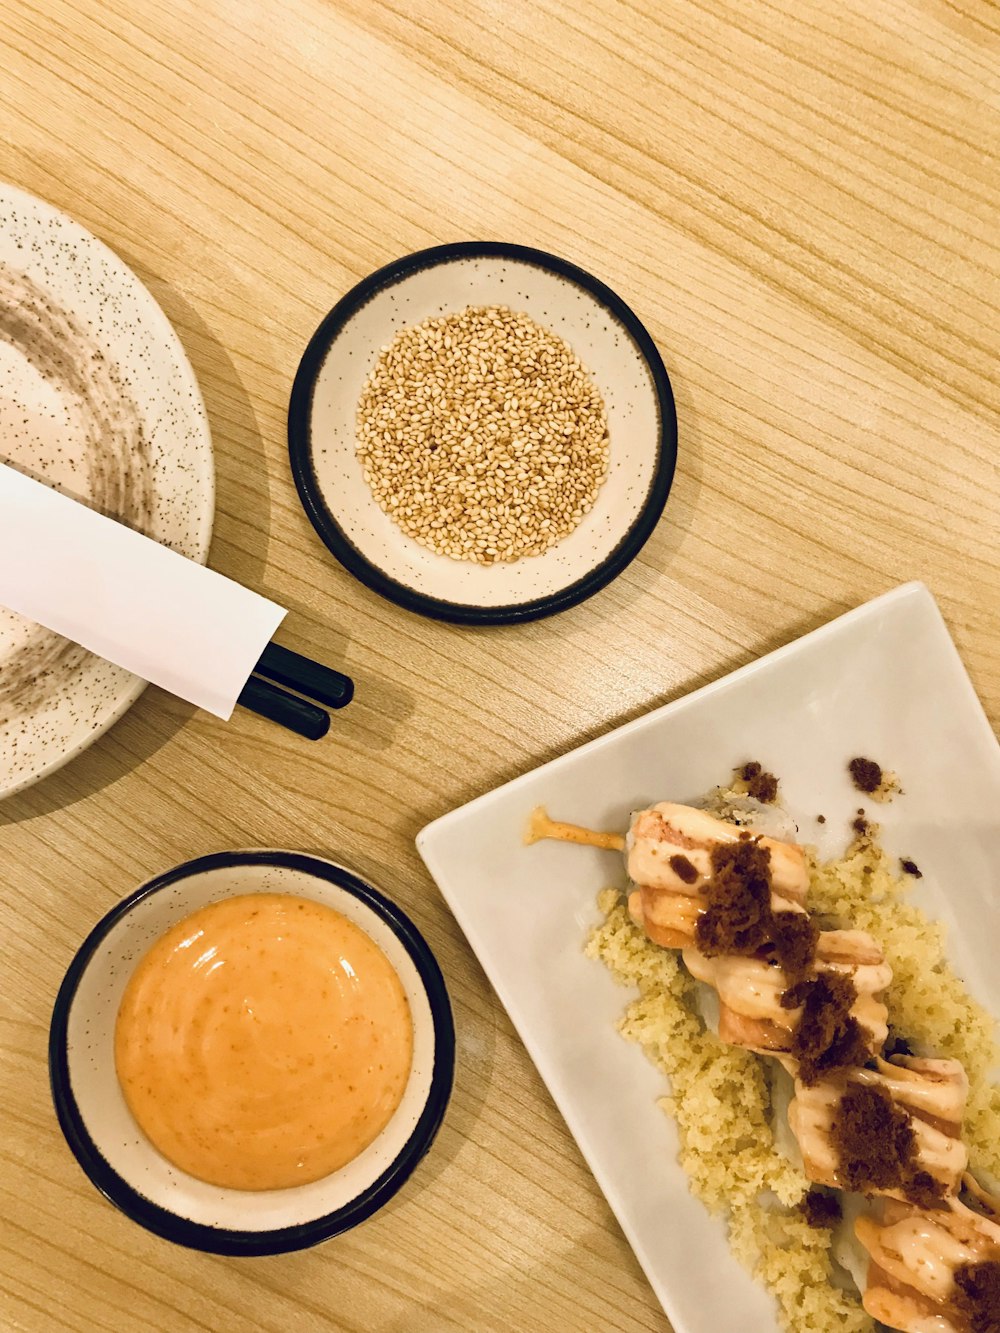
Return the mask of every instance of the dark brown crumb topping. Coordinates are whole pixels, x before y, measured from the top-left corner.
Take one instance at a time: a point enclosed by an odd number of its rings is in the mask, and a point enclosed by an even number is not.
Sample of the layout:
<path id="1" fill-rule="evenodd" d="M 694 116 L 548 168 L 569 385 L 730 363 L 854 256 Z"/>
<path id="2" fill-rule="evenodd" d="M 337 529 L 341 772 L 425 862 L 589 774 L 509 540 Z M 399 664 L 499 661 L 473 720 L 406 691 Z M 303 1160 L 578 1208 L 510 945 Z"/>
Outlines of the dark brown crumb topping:
<path id="1" fill-rule="evenodd" d="M 858 836 L 863 837 L 867 835 L 870 831 L 870 826 L 865 817 L 865 813 L 863 809 L 858 809 L 857 816 L 851 826 L 853 830 Z"/>
<path id="2" fill-rule="evenodd" d="M 944 1185 L 928 1172 L 923 1170 L 911 1170 L 904 1180 L 902 1187 L 906 1198 L 920 1208 L 926 1211 L 945 1207 L 944 1200 Z"/>
<path id="3" fill-rule="evenodd" d="M 841 1095 L 830 1137 L 837 1156 L 837 1171 L 846 1188 L 862 1194 L 875 1189 L 898 1189 L 903 1179 L 903 1172 L 913 1157 L 913 1129 L 908 1114 L 895 1105 L 884 1088 L 862 1084 L 849 1084 Z"/>
<path id="4" fill-rule="evenodd" d="M 686 884 L 693 884 L 698 878 L 698 871 L 690 859 L 681 854 L 674 854 L 669 859 L 669 864 L 671 868 L 681 881 Z"/>
<path id="5" fill-rule="evenodd" d="M 955 1286 L 954 1305 L 967 1322 L 970 1333 L 996 1333 L 1000 1328 L 1000 1261 L 985 1261 L 979 1263 L 962 1265 L 956 1269 L 954 1277 Z"/>
<path id="6" fill-rule="evenodd" d="M 817 1229 L 830 1229 L 841 1219 L 842 1211 L 840 1202 L 836 1195 L 816 1187 L 811 1187 L 801 1201 L 799 1207 L 808 1225 Z"/>
<path id="7" fill-rule="evenodd" d="M 901 858 L 900 863 L 902 870 L 906 874 L 916 878 L 922 878 L 922 872 L 914 861 L 908 858 Z"/>
<path id="8" fill-rule="evenodd" d="M 864 1065 L 871 1057 L 871 1039 L 850 1011 L 858 995 L 852 979 L 833 972 L 815 975 L 815 959 L 820 930 L 808 913 L 772 910 L 770 850 L 746 830 L 735 843 L 715 845 L 710 854 L 710 873 L 704 889 L 705 908 L 695 925 L 695 943 L 705 957 L 732 956 L 763 958 L 784 972 L 785 989 L 780 1002 L 784 1009 L 803 1009 L 791 1041 L 790 1053 L 796 1059 L 800 1078 L 808 1087 L 830 1072 Z"/>
<path id="9" fill-rule="evenodd" d="M 770 851 L 749 837 L 734 844 L 717 844 L 711 851 L 711 876 L 704 890 L 708 906 L 699 918 L 696 927 L 696 942 L 702 953 L 709 957 L 725 954 L 754 955 L 769 943 L 771 885 L 770 870 Z"/>
<path id="10" fill-rule="evenodd" d="M 824 814 L 820 814 L 816 816 L 816 822 L 820 824 L 826 824 L 826 818 Z"/>
<path id="11" fill-rule="evenodd" d="M 842 1094 L 831 1129 L 831 1142 L 837 1154 L 839 1176 L 847 1190 L 864 1193 L 900 1187 L 904 1170 L 913 1158 L 915 1143 L 910 1116 L 896 1105 L 883 1087 L 850 1083 Z"/>
<path id="12" fill-rule="evenodd" d="M 813 969 L 819 932 L 811 917 L 804 913 L 792 912 L 777 912 L 772 916 L 772 949 L 774 958 L 785 974 L 788 985 L 793 985 L 807 977 Z"/>
<path id="13" fill-rule="evenodd" d="M 765 771 L 760 763 L 755 761 L 750 761 L 744 765 L 738 774 L 748 785 L 748 794 L 753 798 L 765 804 L 775 803 L 778 793 L 778 780 L 774 775 Z"/>
<path id="14" fill-rule="evenodd" d="M 707 957 L 730 955 L 750 957 L 764 954 L 780 966 L 792 983 L 809 974 L 814 959 L 818 930 L 806 913 L 773 912 L 771 902 L 770 851 L 751 838 L 732 844 L 714 846 L 711 855 L 711 875 L 705 887 L 706 908 L 697 921 L 695 934 L 698 948 Z"/>
<path id="15" fill-rule="evenodd" d="M 911 1044 L 903 1037 L 898 1034 L 890 1027 L 888 1038 L 883 1050 L 883 1057 L 889 1061 L 893 1056 L 902 1055 L 908 1057 L 915 1055 Z"/>
<path id="16" fill-rule="evenodd" d="M 881 1086 L 851 1083 L 843 1091 L 831 1128 L 831 1143 L 837 1155 L 839 1179 L 847 1190 L 863 1193 L 898 1189 L 916 1206 L 927 1209 L 939 1206 L 944 1187 L 929 1174 L 915 1166 L 916 1142 L 910 1114 L 895 1104 L 887 1091 Z"/>
<path id="17" fill-rule="evenodd" d="M 883 776 L 881 767 L 875 762 L 869 759 L 861 757 L 856 757 L 851 760 L 848 766 L 851 777 L 857 789 L 868 794 L 875 792 L 881 785 Z"/>
<path id="18" fill-rule="evenodd" d="M 790 1009 L 802 1006 L 803 1011 L 792 1039 L 791 1053 L 798 1063 L 798 1076 L 807 1087 L 836 1070 L 861 1066 L 870 1058 L 870 1038 L 850 1011 L 857 996 L 857 991 L 850 977 L 835 973 L 824 973 L 786 989 L 781 1000 L 782 1007 Z"/>

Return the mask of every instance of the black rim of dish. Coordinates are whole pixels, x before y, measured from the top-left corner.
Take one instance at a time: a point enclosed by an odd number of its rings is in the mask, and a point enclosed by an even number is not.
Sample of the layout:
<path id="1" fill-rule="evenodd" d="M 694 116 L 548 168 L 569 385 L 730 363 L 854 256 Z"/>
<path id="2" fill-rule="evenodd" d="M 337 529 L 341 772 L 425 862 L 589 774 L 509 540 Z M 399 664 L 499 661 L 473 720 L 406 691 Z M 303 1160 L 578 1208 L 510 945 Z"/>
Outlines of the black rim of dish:
<path id="1" fill-rule="evenodd" d="M 669 378 L 655 343 L 635 313 L 609 287 L 579 267 L 546 252 L 514 244 L 494 242 L 456 242 L 416 252 L 380 268 L 351 289 L 324 318 L 306 348 L 293 383 L 288 414 L 288 435 L 291 470 L 303 506 L 316 532 L 339 562 L 368 588 L 410 611 L 454 623 L 473 625 L 519 623 L 551 615 L 584 601 L 612 581 L 638 554 L 658 523 L 672 485 L 677 455 L 676 411 Z M 611 553 L 581 579 L 549 595 L 521 603 L 487 607 L 448 601 L 423 594 L 387 575 L 357 548 L 334 518 L 324 500 L 313 465 L 311 419 L 315 384 L 334 342 L 351 318 L 378 293 L 427 268 L 475 257 L 506 258 L 552 272 L 585 290 L 610 312 L 636 345 L 650 373 L 658 406 L 659 424 L 656 465 L 647 495 L 631 526 Z"/>
<path id="2" fill-rule="evenodd" d="M 346 868 L 303 853 L 262 851 L 215 853 L 191 860 L 151 880 L 116 906 L 92 930 L 71 963 L 55 1001 L 49 1035 L 49 1072 L 53 1099 L 60 1126 L 71 1149 L 89 1179 L 112 1204 L 148 1230 L 172 1242 L 205 1252 L 241 1256 L 260 1256 L 304 1249 L 341 1233 L 368 1219 L 399 1190 L 428 1150 L 442 1122 L 450 1095 L 454 1075 L 455 1039 L 451 1008 L 441 970 L 419 931 L 399 908 Z M 209 1226 L 181 1218 L 151 1201 L 134 1189 L 105 1159 L 89 1133 L 72 1091 L 68 1055 L 68 1024 L 71 1007 L 84 971 L 103 938 L 138 902 L 178 881 L 212 869 L 249 864 L 263 864 L 301 871 L 329 882 L 358 898 L 392 929 L 415 965 L 429 1000 L 434 1033 L 434 1064 L 427 1101 L 411 1135 L 389 1167 L 364 1192 L 338 1210 L 306 1223 L 268 1231 L 246 1232 Z"/>

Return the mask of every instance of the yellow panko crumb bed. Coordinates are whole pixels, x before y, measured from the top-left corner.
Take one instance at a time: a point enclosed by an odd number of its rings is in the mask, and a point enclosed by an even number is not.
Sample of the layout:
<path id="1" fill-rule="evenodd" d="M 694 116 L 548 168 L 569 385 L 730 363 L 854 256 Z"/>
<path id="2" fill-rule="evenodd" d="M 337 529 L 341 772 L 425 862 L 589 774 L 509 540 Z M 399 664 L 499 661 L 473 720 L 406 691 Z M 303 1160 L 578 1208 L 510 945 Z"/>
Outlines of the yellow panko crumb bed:
<path id="1" fill-rule="evenodd" d="M 681 1144 L 680 1158 L 694 1194 L 726 1221 L 734 1254 L 775 1296 L 782 1326 L 791 1333 L 870 1333 L 877 1326 L 862 1308 L 859 1295 L 841 1290 L 831 1282 L 830 1231 L 810 1227 L 796 1206 L 809 1187 L 805 1175 L 776 1149 L 772 1137 L 770 1095 L 762 1059 L 745 1050 L 723 1044 L 705 1025 L 697 1010 L 696 984 L 675 953 L 652 944 L 630 918 L 622 894 L 610 888 L 598 896 L 603 921 L 591 934 L 586 953 L 604 963 L 620 983 L 639 989 L 619 1023 L 622 1036 L 637 1043 L 670 1079 L 670 1093 L 660 1103 L 678 1122 Z M 878 938 L 895 975 L 887 999 L 892 1027 L 928 1053 L 960 1059 L 969 1075 L 970 1093 L 963 1135 L 969 1145 L 971 1169 L 1000 1177 L 1000 1090 L 990 1082 L 998 1057 L 992 1016 L 969 995 L 944 958 L 943 930 L 906 899 L 907 882 L 895 875 L 871 832 L 856 839 L 843 859 L 811 866 L 810 910 L 846 921 Z"/>

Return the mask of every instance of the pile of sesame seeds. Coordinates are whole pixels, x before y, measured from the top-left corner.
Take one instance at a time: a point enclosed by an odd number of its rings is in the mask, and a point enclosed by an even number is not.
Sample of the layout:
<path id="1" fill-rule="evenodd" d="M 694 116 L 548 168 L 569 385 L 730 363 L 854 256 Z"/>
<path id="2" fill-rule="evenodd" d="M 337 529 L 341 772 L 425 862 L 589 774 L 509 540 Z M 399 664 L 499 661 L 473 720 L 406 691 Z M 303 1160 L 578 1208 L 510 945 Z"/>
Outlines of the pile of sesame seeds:
<path id="1" fill-rule="evenodd" d="M 601 394 L 587 370 L 565 342 L 526 315 L 503 307 L 471 307 L 403 329 L 382 351 L 363 388 L 357 409 L 358 455 L 377 503 L 410 537 L 439 554 L 486 565 L 542 553 L 573 531 L 592 507 L 608 469 L 607 413 Z"/>

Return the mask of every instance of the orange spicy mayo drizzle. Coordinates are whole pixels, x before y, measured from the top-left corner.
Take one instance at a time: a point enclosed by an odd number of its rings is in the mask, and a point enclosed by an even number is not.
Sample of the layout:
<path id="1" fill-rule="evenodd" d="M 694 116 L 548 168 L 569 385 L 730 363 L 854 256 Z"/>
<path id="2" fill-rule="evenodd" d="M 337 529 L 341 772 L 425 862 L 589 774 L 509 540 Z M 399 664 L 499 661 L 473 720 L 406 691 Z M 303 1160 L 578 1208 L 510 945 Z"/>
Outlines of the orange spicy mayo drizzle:
<path id="1" fill-rule="evenodd" d="M 287 894 L 252 894 L 229 898 L 206 906 L 172 927 L 142 958 L 125 991 L 115 1027 L 115 1063 L 126 1101 L 141 1129 L 164 1156 L 187 1173 L 218 1186 L 250 1190 L 287 1188 L 320 1179 L 353 1159 L 381 1132 L 400 1102 L 411 1066 L 413 1037 L 409 1007 L 400 979 L 387 958 L 367 934 L 329 906 Z"/>

